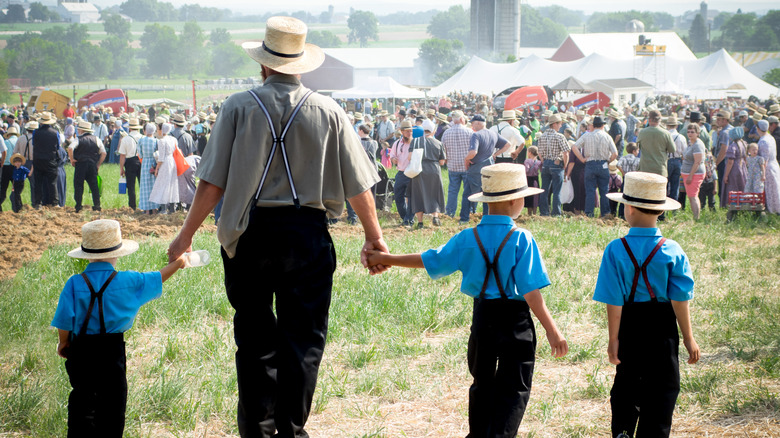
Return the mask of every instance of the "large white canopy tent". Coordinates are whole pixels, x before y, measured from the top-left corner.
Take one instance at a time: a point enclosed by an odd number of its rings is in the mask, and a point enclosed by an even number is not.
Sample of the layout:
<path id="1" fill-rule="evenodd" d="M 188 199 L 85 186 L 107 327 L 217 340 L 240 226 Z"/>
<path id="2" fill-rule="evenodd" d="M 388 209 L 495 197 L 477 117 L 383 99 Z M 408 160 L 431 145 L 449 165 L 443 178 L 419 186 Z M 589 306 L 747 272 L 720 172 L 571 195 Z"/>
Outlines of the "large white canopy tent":
<path id="1" fill-rule="evenodd" d="M 331 97 L 344 99 L 353 98 L 414 98 L 416 99 L 425 97 L 425 93 L 419 90 L 403 86 L 393 79 L 389 77 L 370 77 L 362 81 L 355 87 L 344 90 L 333 92 Z"/>
<path id="2" fill-rule="evenodd" d="M 552 86 L 573 75 L 586 84 L 599 79 L 635 78 L 652 84 L 658 92 L 676 91 L 701 99 L 713 99 L 729 96 L 746 97 L 754 95 L 765 100 L 771 94 L 778 94 L 778 89 L 755 76 L 736 62 L 724 49 L 703 58 L 694 60 L 682 60 L 669 57 L 636 57 L 632 59 L 614 59 L 595 53 L 575 61 L 557 62 L 532 56 L 511 64 L 496 64 L 474 56 L 465 66 L 449 79 L 429 92 L 431 96 L 445 95 L 453 91 L 475 92 L 483 94 L 494 94 L 510 87 L 524 85 L 543 85 Z"/>

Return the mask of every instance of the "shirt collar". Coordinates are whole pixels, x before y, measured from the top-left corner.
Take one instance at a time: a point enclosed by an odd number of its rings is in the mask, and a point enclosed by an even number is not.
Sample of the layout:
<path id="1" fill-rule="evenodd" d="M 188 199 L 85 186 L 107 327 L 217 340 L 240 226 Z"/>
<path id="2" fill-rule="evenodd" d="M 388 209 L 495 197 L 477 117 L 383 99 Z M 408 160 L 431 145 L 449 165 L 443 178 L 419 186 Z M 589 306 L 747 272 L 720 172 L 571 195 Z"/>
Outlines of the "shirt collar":
<path id="1" fill-rule="evenodd" d="M 115 270 L 114 266 L 108 262 L 90 262 L 85 269 L 85 272 L 94 271 L 111 271 Z"/>
<path id="2" fill-rule="evenodd" d="M 511 217 L 503 215 L 484 215 L 480 221 L 480 225 L 514 225 L 514 221 Z"/>
<path id="3" fill-rule="evenodd" d="M 275 74 L 270 76 L 264 81 L 264 85 L 274 83 L 286 83 L 299 85 L 301 84 L 300 80 L 296 77 L 292 75 L 280 74 Z"/>
<path id="4" fill-rule="evenodd" d="M 656 227 L 652 228 L 633 227 L 629 229 L 628 236 L 635 237 L 658 237 L 662 236 L 660 229 Z"/>

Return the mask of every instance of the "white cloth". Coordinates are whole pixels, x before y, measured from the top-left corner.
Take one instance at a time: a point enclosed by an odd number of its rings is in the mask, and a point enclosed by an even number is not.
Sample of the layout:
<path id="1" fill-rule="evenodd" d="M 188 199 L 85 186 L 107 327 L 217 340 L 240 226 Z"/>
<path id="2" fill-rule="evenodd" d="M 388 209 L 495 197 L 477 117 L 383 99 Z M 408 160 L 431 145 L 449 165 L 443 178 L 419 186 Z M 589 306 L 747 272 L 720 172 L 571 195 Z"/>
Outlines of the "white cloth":
<path id="1" fill-rule="evenodd" d="M 158 156 L 157 161 L 158 171 L 156 179 L 149 198 L 151 202 L 162 205 L 179 202 L 179 187 L 176 167 L 173 155 L 174 150 L 177 146 L 176 139 L 169 135 L 167 135 L 158 140 Z"/>
<path id="2" fill-rule="evenodd" d="M 511 153 L 514 152 L 518 145 L 524 144 L 524 140 L 517 129 L 507 122 L 503 121 L 498 124 L 491 127 L 490 130 L 498 134 L 512 145 L 503 153 L 497 157 L 511 158 Z"/>
<path id="3" fill-rule="evenodd" d="M 137 131 L 133 131 L 127 135 L 123 137 L 121 141 L 119 146 L 118 151 L 120 155 L 125 155 L 127 159 L 137 156 L 138 141 L 140 141 L 141 135 Z"/>

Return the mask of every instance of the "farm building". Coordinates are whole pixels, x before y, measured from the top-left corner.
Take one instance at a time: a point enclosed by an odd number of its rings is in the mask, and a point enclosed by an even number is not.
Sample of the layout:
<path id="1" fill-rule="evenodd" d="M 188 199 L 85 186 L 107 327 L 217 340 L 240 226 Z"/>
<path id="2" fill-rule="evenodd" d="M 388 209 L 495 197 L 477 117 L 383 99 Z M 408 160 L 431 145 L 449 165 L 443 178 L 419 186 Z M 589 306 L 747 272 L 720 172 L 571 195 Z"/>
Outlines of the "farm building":
<path id="1" fill-rule="evenodd" d="M 96 6 L 85 1 L 80 1 L 78 2 L 58 2 L 56 12 L 61 16 L 64 21 L 74 23 L 96 23 L 100 21 L 100 13 Z"/>
<path id="2" fill-rule="evenodd" d="M 392 77 L 399 83 L 407 85 L 414 85 L 423 83 L 419 70 L 415 68 L 415 61 L 418 57 L 418 48 L 368 48 L 364 49 L 356 48 L 325 48 L 325 61 L 318 69 L 302 75 L 301 80 L 306 86 L 315 90 L 344 90 L 353 87 L 367 78 L 382 76 Z"/>
<path id="3" fill-rule="evenodd" d="M 604 93 L 611 98 L 611 101 L 619 107 L 636 101 L 641 96 L 653 95 L 654 87 L 650 84 L 635 78 L 623 78 L 621 79 L 601 79 L 590 82 L 588 85 L 590 89 Z"/>
<path id="4" fill-rule="evenodd" d="M 595 53 L 614 59 L 633 60 L 635 55 L 634 46 L 638 44 L 640 35 L 650 40 L 652 44 L 666 46 L 666 56 L 680 60 L 689 61 L 698 59 L 675 32 L 628 32 L 626 33 L 603 33 L 569 34 L 550 59 L 554 61 L 572 61 L 583 58 Z"/>

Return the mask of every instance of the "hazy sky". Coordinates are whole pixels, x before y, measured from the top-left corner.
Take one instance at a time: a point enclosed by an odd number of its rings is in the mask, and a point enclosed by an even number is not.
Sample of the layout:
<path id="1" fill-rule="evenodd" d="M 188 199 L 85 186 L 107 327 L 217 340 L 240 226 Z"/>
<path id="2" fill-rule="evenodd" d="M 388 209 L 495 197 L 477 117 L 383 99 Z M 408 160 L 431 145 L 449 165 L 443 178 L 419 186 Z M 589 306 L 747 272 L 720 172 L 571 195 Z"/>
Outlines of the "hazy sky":
<path id="1" fill-rule="evenodd" d="M 177 6 L 196 3 L 203 6 L 228 8 L 246 14 L 264 13 L 270 11 L 291 11 L 306 10 L 317 13 L 326 9 L 329 4 L 333 4 L 337 12 L 348 12 L 350 7 L 358 9 L 369 9 L 378 14 L 385 14 L 398 11 L 418 11 L 432 9 L 447 9 L 450 5 L 459 4 L 467 8 L 470 4 L 470 0 L 396 0 L 392 1 L 382 0 L 367 1 L 345 0 L 296 0 L 285 2 L 262 0 L 222 0 L 218 2 L 211 0 L 166 0 Z M 633 9 L 656 11 L 666 11 L 676 16 L 688 10 L 698 9 L 701 1 L 673 0 L 656 0 L 649 2 L 635 3 L 620 1 L 594 0 L 590 1 L 576 0 L 522 0 L 534 7 L 555 4 L 577 10 L 582 10 L 589 14 L 596 11 L 608 12 Z M 748 0 L 744 2 L 735 2 L 731 0 L 713 0 L 708 2 L 709 8 L 733 12 L 739 7 L 746 11 L 764 11 L 778 8 L 778 0 Z M 92 0 L 93 3 L 102 7 L 120 4 L 124 0 Z"/>

